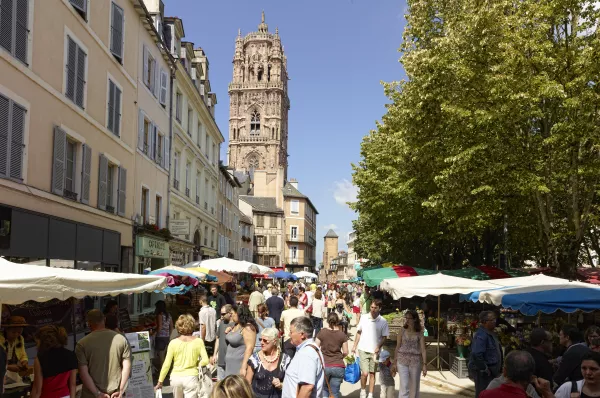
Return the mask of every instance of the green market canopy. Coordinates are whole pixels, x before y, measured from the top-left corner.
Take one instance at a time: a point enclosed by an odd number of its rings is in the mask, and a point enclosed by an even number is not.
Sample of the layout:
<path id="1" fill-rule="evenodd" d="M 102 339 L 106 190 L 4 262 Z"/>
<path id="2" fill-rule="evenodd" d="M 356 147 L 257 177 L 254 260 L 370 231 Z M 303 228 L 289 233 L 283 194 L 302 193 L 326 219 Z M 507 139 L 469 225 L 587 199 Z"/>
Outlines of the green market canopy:
<path id="1" fill-rule="evenodd" d="M 435 270 L 426 269 L 407 266 L 393 266 L 391 267 L 369 268 L 363 270 L 362 276 L 367 286 L 372 287 L 377 286 L 385 279 L 393 279 L 407 277 L 437 274 Z"/>

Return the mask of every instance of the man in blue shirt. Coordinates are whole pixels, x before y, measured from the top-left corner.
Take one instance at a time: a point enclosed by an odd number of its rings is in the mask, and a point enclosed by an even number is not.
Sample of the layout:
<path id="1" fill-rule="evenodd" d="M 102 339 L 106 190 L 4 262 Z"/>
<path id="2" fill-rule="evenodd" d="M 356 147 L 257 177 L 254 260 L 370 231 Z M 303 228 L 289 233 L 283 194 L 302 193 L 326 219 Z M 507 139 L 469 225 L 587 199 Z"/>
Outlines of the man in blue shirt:
<path id="1" fill-rule="evenodd" d="M 285 374 L 282 397 L 311 398 L 321 398 L 324 380 L 324 371 L 323 358 L 320 349 L 316 345 L 311 337 L 313 333 L 313 325 L 310 317 L 297 317 L 291 322 L 290 329 L 290 341 L 295 346 L 297 351 Z"/>
<path id="2" fill-rule="evenodd" d="M 502 354 L 497 336 L 494 330 L 496 323 L 496 314 L 492 311 L 481 311 L 479 318 L 479 322 L 480 326 L 473 336 L 472 349 L 469 360 L 468 367 L 475 380 L 476 398 L 478 398 L 480 393 L 485 390 L 491 381 L 495 378 L 500 375 L 502 367 Z"/>

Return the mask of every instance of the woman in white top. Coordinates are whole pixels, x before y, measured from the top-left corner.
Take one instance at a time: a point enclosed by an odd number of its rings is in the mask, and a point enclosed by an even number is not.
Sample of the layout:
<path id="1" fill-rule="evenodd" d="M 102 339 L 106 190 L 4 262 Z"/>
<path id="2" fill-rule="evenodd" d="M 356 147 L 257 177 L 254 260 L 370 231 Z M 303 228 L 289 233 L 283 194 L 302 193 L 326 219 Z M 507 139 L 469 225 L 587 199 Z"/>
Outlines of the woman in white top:
<path id="1" fill-rule="evenodd" d="M 566 382 L 559 387 L 555 394 L 555 398 L 570 398 L 572 393 L 579 393 L 579 397 L 583 398 L 596 397 L 600 397 L 600 353 L 590 351 L 583 359 L 581 365 L 581 371 L 584 379 L 573 383 L 571 382 Z"/>
<path id="2" fill-rule="evenodd" d="M 313 325 L 314 333 L 315 338 L 323 327 L 323 317 L 326 316 L 326 305 L 322 295 L 322 292 L 319 288 L 314 294 L 311 306 L 308 308 L 312 311 L 310 315 Z"/>

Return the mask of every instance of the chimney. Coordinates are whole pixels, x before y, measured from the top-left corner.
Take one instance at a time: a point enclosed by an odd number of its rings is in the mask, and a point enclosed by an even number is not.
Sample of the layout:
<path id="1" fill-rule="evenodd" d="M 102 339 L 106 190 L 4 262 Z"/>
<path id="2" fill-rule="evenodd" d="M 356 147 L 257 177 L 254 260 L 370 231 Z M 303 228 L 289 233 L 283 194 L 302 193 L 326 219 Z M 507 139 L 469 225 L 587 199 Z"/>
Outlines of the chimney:
<path id="1" fill-rule="evenodd" d="M 298 181 L 294 178 L 293 177 L 290 181 L 290 185 L 291 185 L 296 189 L 298 189 Z"/>

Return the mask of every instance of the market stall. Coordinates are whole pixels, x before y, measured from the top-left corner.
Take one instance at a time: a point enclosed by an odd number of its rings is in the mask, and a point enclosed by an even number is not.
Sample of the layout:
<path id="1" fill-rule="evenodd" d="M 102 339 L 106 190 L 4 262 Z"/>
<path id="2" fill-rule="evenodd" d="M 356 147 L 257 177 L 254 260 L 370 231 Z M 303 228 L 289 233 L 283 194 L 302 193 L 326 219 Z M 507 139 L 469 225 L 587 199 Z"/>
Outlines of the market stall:
<path id="1" fill-rule="evenodd" d="M 217 258 L 208 260 L 204 260 L 199 263 L 199 266 L 210 270 L 231 272 L 236 273 L 241 273 L 258 274 L 260 273 L 259 269 L 256 264 L 251 263 L 244 261 L 240 261 L 224 257 L 220 257 L 222 258 Z"/>

